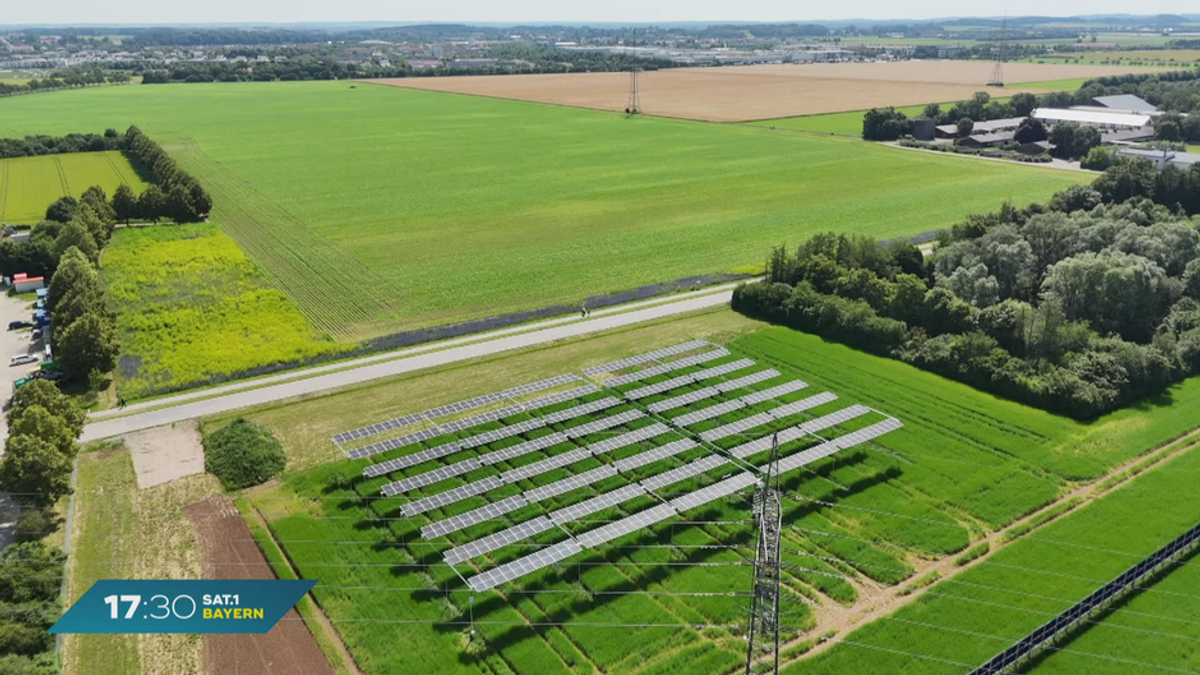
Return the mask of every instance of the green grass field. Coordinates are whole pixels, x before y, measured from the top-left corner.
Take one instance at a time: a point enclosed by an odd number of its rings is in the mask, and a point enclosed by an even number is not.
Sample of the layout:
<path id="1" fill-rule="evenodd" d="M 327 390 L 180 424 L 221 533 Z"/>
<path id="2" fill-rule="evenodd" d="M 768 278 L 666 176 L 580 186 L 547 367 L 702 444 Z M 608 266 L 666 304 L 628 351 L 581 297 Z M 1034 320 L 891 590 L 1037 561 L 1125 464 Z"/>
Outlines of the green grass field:
<path id="1" fill-rule="evenodd" d="M 809 393 L 831 390 L 846 404 L 862 403 L 902 419 L 906 427 L 881 438 L 878 445 L 813 465 L 811 472 L 789 475 L 785 489 L 831 506 L 790 501 L 785 513 L 789 589 L 824 603 L 853 604 L 863 583 L 897 586 L 915 581 L 913 571 L 922 559 L 957 555 L 980 537 L 1054 500 L 1075 481 L 1096 479 L 1112 466 L 1150 450 L 1193 427 L 1200 398 L 1200 378 L 1177 386 L 1161 399 L 1084 424 L 996 398 L 898 362 L 870 356 L 785 328 L 766 328 L 731 340 L 734 353 L 810 383 Z M 487 647 L 468 648 L 459 629 L 406 626 L 406 643 L 399 645 L 388 625 L 338 619 L 399 617 L 434 621 L 462 615 L 467 604 L 458 579 L 444 567 L 414 569 L 411 565 L 438 561 L 438 547 L 424 546 L 415 531 L 426 519 L 395 519 L 401 500 L 377 498 L 379 487 L 390 478 L 359 479 L 363 462 L 340 462 L 290 474 L 281 488 L 250 497 L 268 519 L 273 532 L 304 577 L 322 579 L 314 592 L 361 667 L 370 672 L 407 672 L 414 667 L 441 673 L 511 672 L 722 673 L 736 668 L 740 642 L 735 631 L 649 628 L 630 641 L 621 629 L 581 625 L 590 622 L 736 622 L 745 609 L 733 600 L 647 595 L 605 596 L 603 590 L 632 589 L 654 592 L 748 591 L 748 577 L 685 567 L 653 573 L 635 564 L 655 561 L 736 562 L 737 552 L 713 550 L 701 555 L 687 547 L 748 541 L 741 526 L 677 528 L 620 540 L 625 543 L 662 544 L 666 549 L 614 549 L 577 558 L 585 562 L 619 562 L 618 566 L 567 565 L 528 577 L 517 586 L 533 593 L 480 594 L 473 605 L 476 622 L 570 621 L 578 624 L 535 631 L 500 625 L 479 627 Z M 384 384 L 365 393 L 366 400 L 382 401 L 366 420 L 359 407 L 337 403 L 358 396 L 355 392 L 250 415 L 276 429 L 288 449 L 319 435 L 426 407 Z M 523 373 L 502 387 L 605 360 L 571 351 L 579 362 L 567 366 L 551 351 L 489 362 L 488 371 Z M 843 653 L 841 646 L 798 672 L 908 672 L 864 665 L 864 652 Z M 705 509 L 706 519 L 736 521 L 745 518 L 745 503 L 732 499 Z M 1177 525 L 1173 506 L 1162 520 L 1122 545 L 1134 549 Z M 590 341 L 628 343 L 617 356 L 655 347 L 662 338 L 629 341 L 618 336 Z M 431 515 L 434 520 L 484 503 L 475 498 Z M 460 398 L 485 393 L 479 381 L 461 389 Z M 421 377 L 402 383 L 406 390 L 422 390 Z M 794 625 L 811 625 L 804 604 Z M 319 411 L 348 411 L 331 422 Z M 522 370 L 525 363 L 541 363 L 546 372 Z M 707 319 L 682 319 L 676 330 Z M 1119 524 L 1111 537 L 1130 536 Z M 391 588 L 386 594 L 353 587 Z M 758 409 L 720 418 L 723 423 Z M 1100 575 L 1100 566 L 1080 569 Z M 561 469 L 545 480 L 567 476 Z"/>
<path id="2" fill-rule="evenodd" d="M 759 263 L 768 246 L 821 229 L 863 232 L 885 238 L 942 228 L 973 212 L 995 209 L 1007 197 L 1019 204 L 1043 198 L 1081 179 L 1076 173 L 911 153 L 843 140 L 773 134 L 751 127 L 666 120 L 359 84 L 315 82 L 295 83 L 113 87 L 0 100 L 0 136 L 66 132 L 136 124 L 154 138 L 192 148 L 179 160 L 215 190 L 215 219 L 324 333 L 337 321 L 348 322 L 343 339 L 502 314 L 701 273 L 725 271 Z M 344 314 L 327 317 L 331 294 Z M 314 246 L 328 252 L 320 260 L 308 255 Z"/>
<path id="3" fill-rule="evenodd" d="M 54 200 L 66 195 L 78 197 L 91 185 L 101 185 L 110 196 L 121 183 L 129 184 L 139 194 L 146 186 L 123 155 L 116 151 L 36 156 L 0 160 L 0 222 L 29 224 L 43 220 L 46 209 Z"/>
<path id="4" fill-rule="evenodd" d="M 1200 521 L 1200 501 L 1188 498 L 1200 467 L 1200 448 L 1194 447 L 1181 456 L 1136 478 L 1133 482 L 1023 538 L 962 575 L 935 585 L 929 594 L 894 615 L 853 632 L 826 654 L 785 669 L 786 674 L 871 672 L 952 675 L 983 662 Z M 1087 675 L 1164 671 L 1193 672 L 1200 666 L 1200 653 L 1188 644 L 1200 641 L 1195 602 L 1197 560 L 1193 559 L 1116 607 L 1115 611 L 1084 625 L 1081 632 L 1027 672 Z M 1194 389 L 1194 381 L 1183 386 Z"/>
<path id="5" fill-rule="evenodd" d="M 1134 50 L 1091 52 L 1087 53 L 1079 52 L 1052 54 L 1034 57 L 1026 60 L 1028 62 L 1060 63 L 1073 63 L 1099 65 L 1118 63 L 1133 65 L 1175 67 L 1195 64 L 1200 61 L 1200 50 Z"/>
<path id="6" fill-rule="evenodd" d="M 189 225 L 119 229 L 103 255 L 102 284 L 117 316 L 121 355 L 116 373 L 116 384 L 123 397 L 135 398 L 196 384 L 268 363 L 291 362 L 343 349 L 317 333 L 280 291 L 272 287 L 232 240 L 211 223 Z"/>

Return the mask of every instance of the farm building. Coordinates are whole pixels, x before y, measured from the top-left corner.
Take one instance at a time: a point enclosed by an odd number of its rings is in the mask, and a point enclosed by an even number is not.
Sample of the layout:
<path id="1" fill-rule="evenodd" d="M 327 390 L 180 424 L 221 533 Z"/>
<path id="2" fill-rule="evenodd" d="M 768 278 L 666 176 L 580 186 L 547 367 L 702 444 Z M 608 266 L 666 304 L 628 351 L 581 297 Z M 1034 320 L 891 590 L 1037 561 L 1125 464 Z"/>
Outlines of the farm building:
<path id="1" fill-rule="evenodd" d="M 1124 94 L 1122 95 L 1103 96 L 1091 98 L 1090 107 L 1102 108 L 1114 111 L 1141 113 L 1159 113 L 1157 107 L 1135 95 Z"/>
<path id="2" fill-rule="evenodd" d="M 30 277 L 23 273 L 15 274 L 12 280 L 12 286 L 16 292 L 27 292 L 45 288 L 44 277 Z"/>
<path id="3" fill-rule="evenodd" d="M 1151 123 L 1151 116 L 1147 114 L 1137 114 L 1110 112 L 1100 112 L 1070 109 L 1038 108 L 1033 111 L 1031 116 L 1048 124 L 1055 124 L 1067 122 L 1073 122 L 1102 129 L 1126 130 L 1148 128 Z"/>
<path id="4" fill-rule="evenodd" d="M 979 148 L 986 148 L 999 146 L 1014 141 L 1014 132 L 1010 131 L 999 131 L 996 132 L 976 134 L 974 133 L 964 138 L 959 139 L 954 143 L 964 147 Z"/>
<path id="5" fill-rule="evenodd" d="M 973 133 L 991 133 L 1015 129 L 1027 118 L 1021 117 L 1015 117 L 984 121 L 974 122 Z M 955 138 L 958 134 L 957 123 L 936 126 L 936 135 L 940 138 Z"/>
<path id="6" fill-rule="evenodd" d="M 1118 154 L 1123 157 L 1138 158 L 1153 162 L 1158 170 L 1162 170 L 1169 165 L 1181 169 L 1186 169 L 1195 164 L 1200 164 L 1200 153 L 1190 153 L 1150 148 L 1126 147 L 1118 150 Z"/>

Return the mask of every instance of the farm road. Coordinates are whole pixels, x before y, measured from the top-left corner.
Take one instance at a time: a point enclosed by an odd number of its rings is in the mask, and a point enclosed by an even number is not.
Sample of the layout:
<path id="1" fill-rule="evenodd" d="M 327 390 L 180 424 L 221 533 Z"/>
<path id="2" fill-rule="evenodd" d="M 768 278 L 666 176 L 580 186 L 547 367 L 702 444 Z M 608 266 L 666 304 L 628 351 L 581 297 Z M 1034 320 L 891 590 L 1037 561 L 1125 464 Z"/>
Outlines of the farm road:
<path id="1" fill-rule="evenodd" d="M 482 336 L 470 336 L 335 364 L 285 373 L 280 375 L 157 400 L 91 415 L 80 441 L 87 442 L 118 436 L 131 432 L 325 391 L 455 362 L 580 336 L 726 304 L 731 300 L 734 283 L 681 295 L 673 300 L 655 299 L 596 311 L 586 320 L 568 317 L 512 328 Z"/>

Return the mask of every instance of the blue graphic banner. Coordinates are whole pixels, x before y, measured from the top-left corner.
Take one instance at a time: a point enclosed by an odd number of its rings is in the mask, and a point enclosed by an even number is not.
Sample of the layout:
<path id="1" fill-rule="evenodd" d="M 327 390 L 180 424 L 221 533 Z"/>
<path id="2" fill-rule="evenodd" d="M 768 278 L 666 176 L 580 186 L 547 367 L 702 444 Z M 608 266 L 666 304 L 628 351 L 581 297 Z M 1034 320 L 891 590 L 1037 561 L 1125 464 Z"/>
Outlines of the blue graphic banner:
<path id="1" fill-rule="evenodd" d="M 54 634 L 266 634 L 317 582 L 313 580 L 240 580 L 102 580 L 95 583 L 47 632 Z"/>

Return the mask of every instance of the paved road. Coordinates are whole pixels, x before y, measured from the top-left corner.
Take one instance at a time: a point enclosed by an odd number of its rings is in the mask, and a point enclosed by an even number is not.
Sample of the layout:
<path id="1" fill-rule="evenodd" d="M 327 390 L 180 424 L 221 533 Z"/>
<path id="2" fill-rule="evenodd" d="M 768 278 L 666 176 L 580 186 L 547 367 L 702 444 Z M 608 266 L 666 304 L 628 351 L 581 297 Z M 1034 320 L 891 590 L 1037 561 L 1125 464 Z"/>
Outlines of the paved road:
<path id="1" fill-rule="evenodd" d="M 731 300 L 732 288 L 722 287 L 684 295 L 673 301 L 632 311 L 627 309 L 662 301 L 653 300 L 596 312 L 588 320 L 565 318 L 499 332 L 492 339 L 466 338 L 405 350 L 413 355 L 396 358 L 397 353 L 373 356 L 355 362 L 336 364 L 190 394 L 128 407 L 124 410 L 91 416 L 93 420 L 85 428 L 81 440 L 87 442 L 190 419 L 218 414 L 308 394 L 315 393 L 455 362 L 574 337 L 726 304 Z M 265 386 L 264 382 L 307 375 L 314 372 L 327 373 L 312 377 Z M 174 402 L 179 404 L 120 417 L 113 415 Z M 212 398 L 193 400 L 220 391 L 232 392 Z M 327 371 L 355 364 L 366 364 L 335 372 Z M 472 343 L 448 348 L 444 347 L 473 339 Z"/>

